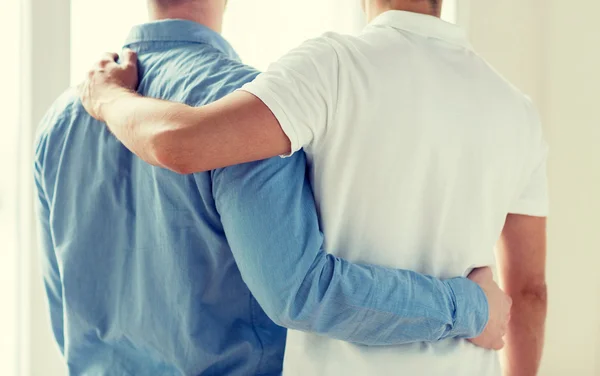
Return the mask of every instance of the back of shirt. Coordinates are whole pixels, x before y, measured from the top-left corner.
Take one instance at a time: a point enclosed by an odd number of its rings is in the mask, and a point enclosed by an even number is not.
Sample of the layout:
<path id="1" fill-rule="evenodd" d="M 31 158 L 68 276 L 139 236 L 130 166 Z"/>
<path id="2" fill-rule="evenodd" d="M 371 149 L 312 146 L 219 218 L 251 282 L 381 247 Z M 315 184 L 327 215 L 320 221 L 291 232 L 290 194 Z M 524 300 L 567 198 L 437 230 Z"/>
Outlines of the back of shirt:
<path id="1" fill-rule="evenodd" d="M 494 249 L 508 213 L 545 216 L 547 209 L 545 164 L 546 148 L 537 116 L 529 100 L 498 75 L 474 52 L 460 29 L 433 17 L 404 12 L 388 12 L 379 17 L 357 37 L 329 34 L 308 42 L 276 63 L 255 81 L 243 88 L 264 101 L 276 116 L 291 141 L 293 151 L 303 147 L 311 162 L 313 188 L 318 202 L 326 246 L 332 253 L 350 260 L 412 270 L 442 278 L 465 275 L 474 267 L 495 264 Z M 478 348 L 465 340 L 455 339 L 394 347 L 364 347 L 290 330 L 284 368 L 287 375 L 372 374 L 497 376 L 501 373 L 496 353 Z"/>
<path id="2" fill-rule="evenodd" d="M 36 179 L 40 200 L 44 270 L 54 332 L 72 375 L 276 375 L 281 371 L 285 332 L 265 315 L 244 283 L 227 243 L 213 197 L 210 173 L 183 176 L 146 164 L 131 153 L 112 136 L 105 126 L 89 117 L 72 91 L 56 102 L 42 123 L 36 150 Z M 209 103 L 233 91 L 256 76 L 256 71 L 241 64 L 227 42 L 214 32 L 193 22 L 172 20 L 141 25 L 132 30 L 127 45 L 138 52 L 141 80 L 139 90 L 141 94 L 196 105 Z"/>

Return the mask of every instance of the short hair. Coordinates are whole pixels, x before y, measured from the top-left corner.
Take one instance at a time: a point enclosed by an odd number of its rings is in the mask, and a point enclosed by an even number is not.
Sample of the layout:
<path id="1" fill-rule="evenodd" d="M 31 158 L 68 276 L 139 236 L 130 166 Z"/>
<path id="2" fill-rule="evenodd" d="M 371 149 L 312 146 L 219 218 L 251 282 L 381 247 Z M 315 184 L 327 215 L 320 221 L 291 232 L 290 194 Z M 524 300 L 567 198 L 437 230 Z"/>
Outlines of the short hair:
<path id="1" fill-rule="evenodd" d="M 166 8 L 171 6 L 180 5 L 186 2 L 188 2 L 191 0 L 148 0 L 154 3 L 162 8 Z"/>

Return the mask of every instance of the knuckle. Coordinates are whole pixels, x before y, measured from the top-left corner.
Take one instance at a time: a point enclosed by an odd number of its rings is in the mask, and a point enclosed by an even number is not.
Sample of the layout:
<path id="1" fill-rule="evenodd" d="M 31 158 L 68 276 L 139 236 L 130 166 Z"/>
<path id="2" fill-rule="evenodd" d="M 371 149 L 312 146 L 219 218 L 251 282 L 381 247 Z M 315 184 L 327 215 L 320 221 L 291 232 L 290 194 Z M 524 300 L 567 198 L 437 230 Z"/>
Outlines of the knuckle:
<path id="1" fill-rule="evenodd" d="M 117 55 L 118 54 L 116 54 L 112 52 L 105 52 L 102 56 L 102 60 L 113 61 Z"/>

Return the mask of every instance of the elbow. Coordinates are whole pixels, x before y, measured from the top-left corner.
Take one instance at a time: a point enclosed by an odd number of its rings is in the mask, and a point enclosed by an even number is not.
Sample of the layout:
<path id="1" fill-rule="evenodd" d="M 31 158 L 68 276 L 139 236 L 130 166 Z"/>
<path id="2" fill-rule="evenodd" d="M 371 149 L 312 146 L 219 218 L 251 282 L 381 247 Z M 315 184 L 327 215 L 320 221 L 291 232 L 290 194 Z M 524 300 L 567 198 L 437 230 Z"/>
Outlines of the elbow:
<path id="1" fill-rule="evenodd" d="M 277 325 L 288 329 L 295 330 L 312 333 L 320 333 L 314 322 L 316 320 L 302 319 L 289 314 L 291 313 L 284 309 L 281 310 L 266 312 L 267 316 Z"/>
<path id="2" fill-rule="evenodd" d="M 332 292 L 335 288 L 334 274 L 336 263 L 334 257 L 323 255 L 315 260 L 311 266 L 303 273 L 298 283 L 289 285 L 286 291 L 280 291 L 274 292 L 265 307 L 265 313 L 278 325 L 290 329 L 327 335 L 335 337 L 325 323 L 330 322 L 332 316 L 336 316 L 337 320 L 341 321 L 343 316 L 348 313 L 335 315 L 332 310 L 338 309 L 339 304 L 334 304 L 329 300 L 329 296 L 334 295 L 339 291 Z"/>
<path id="3" fill-rule="evenodd" d="M 294 329 L 294 321 L 290 316 L 290 305 L 293 300 L 292 295 L 292 287 L 288 285 L 283 286 L 270 278 L 257 278 L 253 275 L 246 275 L 245 282 L 251 291 L 254 298 L 258 303 L 263 311 L 273 322 L 279 326 L 287 328 Z M 260 277 L 265 277 L 265 274 L 261 274 Z"/>
<path id="4" fill-rule="evenodd" d="M 275 311 L 271 311 L 265 310 L 265 312 L 270 319 L 278 326 L 288 329 L 290 329 L 294 330 L 295 328 L 293 324 L 290 320 L 286 319 L 284 315 L 283 315 L 279 312 Z"/>
<path id="5" fill-rule="evenodd" d="M 545 282 L 540 282 L 538 283 L 533 283 L 525 285 L 521 288 L 517 290 L 514 294 L 511 294 L 511 298 L 516 302 L 522 301 L 523 302 L 542 304 L 546 304 L 548 297 L 548 291 L 547 286 Z"/>
<path id="6" fill-rule="evenodd" d="M 318 321 L 319 309 L 316 309 L 318 305 L 309 303 L 304 295 L 299 292 L 299 286 L 289 285 L 284 289 L 272 283 L 270 284 L 264 284 L 262 289 L 254 289 L 259 293 L 254 295 L 260 305 L 267 316 L 277 325 L 289 329 L 313 332 L 315 325 L 315 321 Z M 269 286 L 268 290 L 264 290 L 264 286 Z"/>
<path id="7" fill-rule="evenodd" d="M 191 174 L 199 171 L 198 168 L 194 169 L 190 160 L 191 153 L 185 151 L 183 144 L 177 141 L 177 134 L 174 132 L 164 131 L 156 134 L 151 137 L 149 145 L 150 153 L 153 157 L 154 165 L 167 169 L 179 174 L 184 175 Z"/>
<path id="8" fill-rule="evenodd" d="M 267 299 L 261 299 L 260 304 L 267 316 L 277 325 L 288 329 L 301 330 L 304 326 L 298 319 L 291 315 L 291 311 L 289 306 L 288 299 L 283 299 L 274 296 L 273 298 Z"/>

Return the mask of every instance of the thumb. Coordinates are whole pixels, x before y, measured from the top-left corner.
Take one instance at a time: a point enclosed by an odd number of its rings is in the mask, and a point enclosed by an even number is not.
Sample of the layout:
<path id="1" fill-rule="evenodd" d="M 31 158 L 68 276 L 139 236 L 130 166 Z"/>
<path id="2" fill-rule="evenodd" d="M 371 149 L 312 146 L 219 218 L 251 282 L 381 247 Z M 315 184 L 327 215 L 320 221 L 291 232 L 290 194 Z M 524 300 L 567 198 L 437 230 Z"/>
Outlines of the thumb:
<path id="1" fill-rule="evenodd" d="M 121 54 L 121 64 L 124 65 L 129 65 L 129 66 L 133 65 L 133 66 L 137 65 L 137 54 L 132 50 L 128 48 L 124 48 Z"/>
<path id="2" fill-rule="evenodd" d="M 505 347 L 505 343 L 503 339 L 498 339 L 493 343 L 492 348 L 494 350 L 500 351 L 501 350 Z"/>

